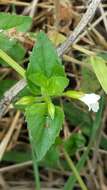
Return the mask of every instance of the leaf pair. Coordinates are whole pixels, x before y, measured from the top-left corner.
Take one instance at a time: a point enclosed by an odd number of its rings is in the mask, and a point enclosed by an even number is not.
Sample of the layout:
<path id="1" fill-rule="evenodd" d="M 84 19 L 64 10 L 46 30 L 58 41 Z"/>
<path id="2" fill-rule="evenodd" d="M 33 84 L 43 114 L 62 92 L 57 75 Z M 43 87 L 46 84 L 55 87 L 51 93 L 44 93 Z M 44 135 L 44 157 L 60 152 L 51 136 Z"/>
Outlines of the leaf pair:
<path id="1" fill-rule="evenodd" d="M 33 50 L 32 54 L 30 58 L 30 61 L 27 72 L 27 76 L 28 84 L 31 90 L 34 92 L 36 91 L 36 88 L 40 90 L 41 92 L 41 88 L 45 88 L 45 89 L 50 96 L 61 95 L 61 94 L 66 86 L 68 85 L 68 81 L 65 75 L 64 69 L 62 65 L 61 66 L 61 61 L 59 58 L 55 49 L 48 38 L 47 37 L 43 32 L 40 32 L 37 38 L 37 41 Z"/>

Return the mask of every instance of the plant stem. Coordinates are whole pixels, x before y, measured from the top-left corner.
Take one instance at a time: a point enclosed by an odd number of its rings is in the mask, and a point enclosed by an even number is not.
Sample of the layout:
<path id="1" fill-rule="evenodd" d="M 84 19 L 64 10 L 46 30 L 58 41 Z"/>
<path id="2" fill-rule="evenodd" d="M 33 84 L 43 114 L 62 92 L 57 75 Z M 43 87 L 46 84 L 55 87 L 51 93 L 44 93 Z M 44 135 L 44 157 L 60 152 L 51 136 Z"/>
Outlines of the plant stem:
<path id="1" fill-rule="evenodd" d="M 70 168 L 73 172 L 75 176 L 79 183 L 82 190 L 88 190 L 82 179 L 77 170 L 75 166 L 74 165 L 73 161 L 72 160 L 69 156 L 65 149 L 64 148 L 62 149 L 67 162 L 68 162 L 68 164 Z"/>
<path id="2" fill-rule="evenodd" d="M 35 158 L 35 154 L 33 148 L 33 144 L 32 146 L 32 156 L 33 160 L 34 174 L 35 178 L 36 186 L 35 190 L 37 189 L 38 190 L 42 189 L 40 187 L 40 180 L 39 175 L 38 166 L 37 162 Z"/>
<path id="3" fill-rule="evenodd" d="M 0 58 L 1 58 L 10 66 L 16 71 L 24 78 L 25 78 L 25 70 L 16 62 L 9 56 L 3 51 L 0 49 Z"/>
<path id="4" fill-rule="evenodd" d="M 33 144 L 31 134 L 29 129 L 28 127 L 28 132 L 31 146 L 32 155 L 32 159 L 34 171 L 35 185 L 35 190 L 40 190 L 41 189 L 40 184 L 40 180 L 39 175 L 38 166 L 36 158 Z"/>

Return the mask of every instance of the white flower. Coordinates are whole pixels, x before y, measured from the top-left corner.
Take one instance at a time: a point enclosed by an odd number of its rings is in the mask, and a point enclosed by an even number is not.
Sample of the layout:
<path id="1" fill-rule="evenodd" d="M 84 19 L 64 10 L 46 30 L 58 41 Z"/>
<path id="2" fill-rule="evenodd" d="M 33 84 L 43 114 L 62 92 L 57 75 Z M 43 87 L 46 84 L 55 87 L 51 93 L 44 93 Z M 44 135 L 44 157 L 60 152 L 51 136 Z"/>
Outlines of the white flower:
<path id="1" fill-rule="evenodd" d="M 93 112 L 97 112 L 99 109 L 99 104 L 98 100 L 100 99 L 100 96 L 96 94 L 92 93 L 88 94 L 85 94 L 79 98 L 82 102 L 83 102 L 89 107 L 89 111 L 92 110 Z"/>

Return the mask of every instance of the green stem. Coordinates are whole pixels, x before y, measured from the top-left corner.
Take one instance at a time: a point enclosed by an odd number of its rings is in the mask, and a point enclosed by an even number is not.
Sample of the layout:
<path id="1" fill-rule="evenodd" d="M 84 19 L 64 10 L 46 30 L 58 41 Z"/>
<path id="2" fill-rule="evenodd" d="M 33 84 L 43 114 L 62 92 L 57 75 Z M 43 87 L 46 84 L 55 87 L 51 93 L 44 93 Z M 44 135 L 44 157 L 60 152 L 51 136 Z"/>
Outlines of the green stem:
<path id="1" fill-rule="evenodd" d="M 24 78 L 25 78 L 25 70 L 16 62 L 9 56 L 3 51 L 0 49 L 0 58 L 1 58 L 10 66 L 16 71 Z"/>
<path id="2" fill-rule="evenodd" d="M 41 189 L 40 184 L 40 179 L 39 175 L 38 164 L 36 158 L 33 144 L 31 134 L 29 128 L 28 129 L 29 134 L 28 132 L 30 141 L 32 153 L 32 159 L 34 171 L 35 185 L 35 190 L 40 190 Z"/>
<path id="3" fill-rule="evenodd" d="M 32 156 L 33 160 L 34 174 L 35 177 L 36 189 L 34 190 L 38 189 L 36 190 L 40 190 L 41 189 L 40 184 L 40 180 L 39 175 L 38 166 L 37 162 L 35 158 L 35 154 L 33 148 L 33 144 L 32 146 Z"/>
<path id="4" fill-rule="evenodd" d="M 69 156 L 65 149 L 63 147 L 63 152 L 67 162 L 68 162 L 68 164 L 70 168 L 73 172 L 75 176 L 79 183 L 82 190 L 88 190 L 82 179 L 77 170 L 72 160 Z"/>

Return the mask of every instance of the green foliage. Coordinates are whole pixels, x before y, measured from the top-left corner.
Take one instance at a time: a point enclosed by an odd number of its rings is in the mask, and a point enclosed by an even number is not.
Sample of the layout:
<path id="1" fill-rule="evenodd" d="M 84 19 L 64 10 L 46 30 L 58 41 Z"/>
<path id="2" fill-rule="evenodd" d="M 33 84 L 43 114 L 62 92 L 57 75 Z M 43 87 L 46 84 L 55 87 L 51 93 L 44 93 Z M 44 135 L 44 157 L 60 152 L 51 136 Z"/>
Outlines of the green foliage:
<path id="1" fill-rule="evenodd" d="M 6 79 L 1 81 L 0 82 L 0 98 L 2 98 L 2 97 L 6 90 L 7 91 L 14 83 L 15 85 L 15 81 L 13 80 Z"/>
<path id="2" fill-rule="evenodd" d="M 13 151 L 9 151 L 5 153 L 3 157 L 3 161 L 8 161 L 14 163 L 12 162 L 16 163 L 19 163 L 29 161 L 32 159 L 32 156 L 30 151 L 26 151 L 20 152 L 22 151 L 11 150 Z"/>
<path id="3" fill-rule="evenodd" d="M 22 105 L 23 106 L 30 105 L 36 102 L 35 99 L 37 99 L 33 96 L 26 96 L 22 97 L 17 103 L 16 101 L 16 105 Z"/>
<path id="4" fill-rule="evenodd" d="M 7 36 L 2 33 L 0 33 L 0 49 L 2 49 L 4 51 L 11 57 L 16 61 L 20 63 L 23 59 L 25 55 L 26 52 L 24 48 L 17 40 L 13 39 L 10 40 Z M 0 60 L 0 64 L 3 64 L 7 62 L 4 62 L 1 58 Z"/>
<path id="5" fill-rule="evenodd" d="M 70 155 L 74 155 L 76 151 L 80 148 L 82 148 L 85 144 L 85 139 L 83 135 L 79 133 L 75 134 L 75 133 L 71 135 L 69 139 L 68 139 L 64 142 L 64 146 L 67 151 L 69 154 Z"/>
<path id="6" fill-rule="evenodd" d="M 56 146 L 52 146 L 49 150 L 44 158 L 41 163 L 42 164 L 45 166 L 56 168 L 58 168 L 60 160 L 59 159 L 59 151 Z"/>
<path id="7" fill-rule="evenodd" d="M 30 57 L 30 63 L 27 72 L 27 76 L 28 76 L 34 73 L 42 73 L 46 76 L 49 77 L 54 75 L 58 73 L 59 76 L 59 72 L 58 71 L 54 72 L 53 73 L 53 69 L 54 71 L 56 66 L 59 67 L 57 70 L 63 70 L 60 73 L 60 75 L 64 76 L 65 74 L 63 69 L 61 65 L 61 60 L 60 60 L 54 47 L 50 41 L 47 37 L 43 32 L 40 32 L 37 37 L 37 41 L 33 49 L 32 55 Z"/>
<path id="8" fill-rule="evenodd" d="M 60 165 L 58 145 L 63 146 L 70 156 L 73 156 L 77 150 L 84 146 L 86 142 L 82 132 L 89 136 L 93 132 L 94 136 L 100 121 L 91 127 L 93 122 L 93 121 L 89 113 L 85 112 L 79 107 L 71 102 L 72 103 L 64 103 L 64 109 L 66 117 L 70 124 L 81 128 L 81 133 L 73 133 L 70 138 L 64 141 L 58 139 L 64 120 L 64 115 L 63 111 L 60 107 L 53 104 L 55 98 L 60 96 L 64 97 L 65 96 L 78 99 L 85 93 L 71 90 L 64 92 L 65 88 L 67 87 L 69 82 L 67 78 L 63 67 L 55 49 L 53 45 L 44 33 L 40 32 L 37 36 L 36 42 L 32 52 L 26 73 L 26 77 L 25 75 L 25 71 L 22 71 L 23 75 L 22 76 L 26 78 L 27 82 L 27 86 L 20 95 L 17 95 L 22 98 L 15 104 L 25 111 L 25 115 L 28 126 L 29 136 L 32 149 L 35 175 L 38 177 L 38 164 L 45 164 L 51 167 L 57 167 Z M 18 42 L 14 40 L 10 40 L 2 33 L 0 33 L 1 41 L 1 48 L 16 60 L 21 61 L 25 54 L 25 50 Z M 83 80 L 87 83 L 82 84 L 82 88 L 87 92 L 90 91 L 94 91 L 98 90 L 100 86 L 96 81 L 96 77 L 87 69 L 82 69 Z M 103 71 L 102 69 L 100 73 L 100 61 L 103 60 L 103 64 L 104 68 L 106 67 L 104 58 L 95 57 L 91 57 L 90 61 L 100 82 L 105 90 L 106 83 L 100 75 Z M 88 151 L 82 157 L 80 161 L 77 165 L 77 169 L 81 170 L 85 162 L 89 152 L 90 146 L 88 146 Z M 65 189 L 69 189 L 74 186 L 75 180 L 75 176 L 69 178 L 68 182 L 65 187 Z M 16 22 L 16 29 L 23 31 L 24 25 L 26 31 L 28 27 L 26 23 L 27 21 L 23 24 L 21 24 L 21 17 L 20 22 Z M 95 68 L 96 63 L 98 64 L 98 69 Z M 88 84 L 89 79 L 91 78 L 90 84 Z M 20 52 L 20 57 L 15 54 L 19 54 Z M 11 20 L 13 21 L 13 26 L 15 21 Z M 38 183 L 39 185 L 39 180 L 38 178 Z M 98 116 L 101 118 L 101 115 Z M 6 29 L 6 25 L 4 28 Z M 20 68 L 18 71 L 20 72 Z M 23 156 L 21 159 L 23 160 Z M 93 134 L 92 139 L 93 141 Z M 3 55 L 6 56 L 6 54 Z M 7 58 L 8 61 L 8 55 Z"/>
<path id="9" fill-rule="evenodd" d="M 68 80 L 65 75 L 64 69 L 59 58 L 55 49 L 48 38 L 47 37 L 43 32 L 40 32 L 37 37 L 37 40 L 32 53 L 30 57 L 30 62 L 27 69 L 26 76 L 29 88 L 32 94 L 39 95 L 38 97 L 41 101 L 41 103 L 39 103 L 33 102 L 33 105 L 29 105 L 28 96 L 27 98 L 28 104 L 26 105 L 26 109 L 25 113 L 28 125 L 31 142 L 36 155 L 36 160 L 42 160 L 45 155 L 49 149 L 54 143 L 56 138 L 59 134 L 63 124 L 64 116 L 63 112 L 60 107 L 54 106 L 51 100 L 51 96 L 57 96 L 61 95 L 68 84 Z M 23 100 L 25 101 L 25 99 L 24 99 L 18 102 L 23 104 Z M 31 96 L 30 99 L 31 101 Z M 32 98 L 34 101 L 33 97 Z"/>
<path id="10" fill-rule="evenodd" d="M 13 28 L 17 30 L 18 31 L 25 32 L 29 30 L 31 26 L 32 22 L 32 19 L 30 17 L 26 16 L 21 16 L 13 14 L 5 13 L 1 12 L 0 15 L 0 45 L 0 49 L 4 51 L 5 52 L 16 61 L 20 63 L 23 59 L 25 55 L 26 51 L 24 47 L 15 39 L 12 37 L 14 36 L 8 37 L 8 32 L 6 31 L 5 33 L 5 30 L 8 30 Z M 0 59 L 0 64 L 2 64 L 6 63 L 6 62 Z"/>
<path id="11" fill-rule="evenodd" d="M 89 69 L 85 67 L 82 67 L 81 74 L 82 74 L 81 87 L 82 90 L 87 93 L 92 92 L 96 92 L 96 89 L 97 91 L 100 87 L 100 85 L 97 79 L 97 78 L 93 72 Z"/>
<path id="12" fill-rule="evenodd" d="M 105 59 L 101 58 L 103 57 L 96 56 L 92 56 L 89 58 L 89 62 L 90 62 L 97 77 L 97 78 L 101 85 L 104 91 L 107 93 L 107 76 L 106 78 L 107 74 L 107 68 Z"/>
<path id="13" fill-rule="evenodd" d="M 43 87 L 44 85 L 46 86 L 45 89 L 49 83 L 49 78 L 50 80 L 50 82 L 55 83 L 53 80 L 57 81 L 56 80 L 56 78 L 53 79 L 52 77 L 59 77 L 58 80 L 55 85 L 53 84 L 55 89 L 55 87 L 59 87 L 59 82 L 60 84 L 60 88 L 61 90 L 59 91 L 63 91 L 63 90 L 67 84 L 67 78 L 66 80 L 64 69 L 62 65 L 61 64 L 61 60 L 60 60 L 54 47 L 50 41 L 47 37 L 43 32 L 40 32 L 37 37 L 37 41 L 34 46 L 32 54 L 30 57 L 30 62 L 26 74 L 29 86 L 31 88 L 32 92 L 35 88 L 37 86 Z M 64 81 L 63 84 L 60 83 L 61 79 L 62 76 Z M 53 91 L 55 90 L 53 89 L 52 89 Z M 47 81 L 48 79 L 48 82 L 45 81 Z"/>
<path id="14" fill-rule="evenodd" d="M 13 28 L 17 29 L 18 31 L 25 32 L 29 30 L 31 26 L 32 22 L 32 19 L 30 17 L 26 16 L 21 16 L 14 14 L 5 13 L 1 12 L 0 15 L 0 29 L 3 30 L 7 30 Z"/>
<path id="15" fill-rule="evenodd" d="M 107 62 L 107 52 L 101 52 L 96 55 L 102 58 Z"/>
<path id="16" fill-rule="evenodd" d="M 64 106 L 65 115 L 66 117 L 69 121 L 71 125 L 75 126 L 79 126 L 84 133 L 88 135 L 90 134 L 90 132 L 91 128 L 90 128 L 92 124 L 92 120 L 89 114 L 90 113 L 85 112 L 77 106 L 78 105 L 71 102 L 69 103 L 65 103 Z"/>
<path id="17" fill-rule="evenodd" d="M 46 153 L 55 141 L 56 137 L 58 136 L 60 131 L 62 127 L 63 120 L 64 118 L 62 110 L 58 107 L 55 107 L 55 115 L 53 120 L 48 116 L 47 105 L 44 103 L 40 103 L 42 104 L 37 104 L 30 106 L 26 109 L 26 113 L 25 113 L 28 125 L 29 133 L 31 141 L 32 139 L 32 144 L 34 148 L 36 155 L 38 161 L 42 159 Z"/>
<path id="18" fill-rule="evenodd" d="M 63 95 L 68 97 L 71 98 L 77 99 L 81 98 L 81 96 L 85 95 L 83 94 L 85 93 L 73 90 L 69 90 L 65 92 L 64 91 Z"/>
<path id="19" fill-rule="evenodd" d="M 100 146 L 101 148 L 107 151 L 107 139 L 106 135 L 104 135 L 102 134 Z"/>
<path id="20" fill-rule="evenodd" d="M 9 150 L 11 151 L 6 152 L 3 157 L 3 161 L 7 161 L 11 163 L 22 163 L 27 161 L 31 161 L 32 160 L 32 156 L 31 151 L 26 150 L 25 152 L 25 150 L 23 151 Z M 60 162 L 59 159 L 59 152 L 56 146 L 52 146 L 47 153 L 41 162 L 39 162 L 40 167 L 41 166 L 58 168 L 59 162 Z"/>
<path id="21" fill-rule="evenodd" d="M 48 81 L 47 90 L 49 95 L 52 96 L 56 96 L 61 95 L 65 88 L 67 87 L 68 83 L 68 79 L 66 77 L 58 76 L 55 76 L 51 77 Z"/>

